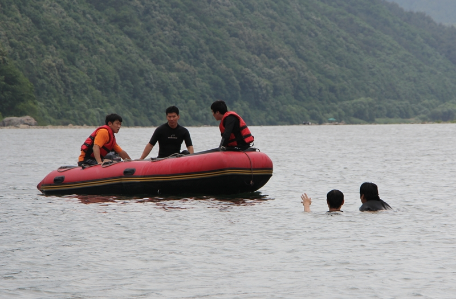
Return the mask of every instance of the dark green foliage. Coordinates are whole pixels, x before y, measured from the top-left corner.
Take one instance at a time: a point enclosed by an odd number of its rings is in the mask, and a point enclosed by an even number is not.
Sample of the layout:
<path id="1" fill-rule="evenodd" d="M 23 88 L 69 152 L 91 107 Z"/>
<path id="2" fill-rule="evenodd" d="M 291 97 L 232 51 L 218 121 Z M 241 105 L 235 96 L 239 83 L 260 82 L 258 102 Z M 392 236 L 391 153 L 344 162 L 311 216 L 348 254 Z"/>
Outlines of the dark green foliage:
<path id="1" fill-rule="evenodd" d="M 344 114 L 368 122 L 374 122 L 376 115 L 376 110 L 375 101 L 370 98 L 361 98 L 355 100 L 344 102 L 339 105 Z"/>
<path id="2" fill-rule="evenodd" d="M 125 125 L 159 125 L 165 121 L 164 109 L 175 104 L 182 110 L 181 123 L 185 125 L 217 124 L 210 113 L 210 104 L 217 99 L 225 100 L 229 108 L 241 114 L 249 124 L 292 124 L 304 121 L 325 122 L 330 118 L 348 122 L 374 122 L 376 118 L 433 118 L 444 114 L 435 112 L 456 97 L 456 29 L 438 25 L 423 14 L 407 13 L 396 5 L 382 0 L 262 0 L 168 0 L 106 1 L 84 0 L 73 1 L 65 0 L 0 0 L 0 38 L 10 57 L 35 87 L 39 113 L 51 124 L 101 124 L 105 114 L 115 112 L 122 115 Z"/>
<path id="3" fill-rule="evenodd" d="M 7 57 L 5 50 L 4 50 L 0 44 L 0 119 L 9 116 L 18 116 L 29 115 L 37 117 L 37 110 L 33 86 L 29 81 Z"/>
<path id="4" fill-rule="evenodd" d="M 443 104 L 432 110 L 431 110 L 430 114 L 430 118 L 435 121 L 440 121 L 438 120 L 446 121 L 450 121 L 456 119 L 456 103 L 454 102 L 449 102 Z"/>

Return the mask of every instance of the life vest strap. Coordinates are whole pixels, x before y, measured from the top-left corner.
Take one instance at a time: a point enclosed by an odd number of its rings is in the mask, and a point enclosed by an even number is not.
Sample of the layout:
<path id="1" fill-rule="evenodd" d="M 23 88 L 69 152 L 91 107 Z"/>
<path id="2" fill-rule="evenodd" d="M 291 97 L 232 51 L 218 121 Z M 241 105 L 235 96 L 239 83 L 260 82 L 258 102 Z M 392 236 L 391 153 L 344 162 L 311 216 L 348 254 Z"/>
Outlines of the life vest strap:
<path id="1" fill-rule="evenodd" d="M 112 150 L 110 150 L 104 146 L 102 147 L 108 154 L 110 151 Z"/>

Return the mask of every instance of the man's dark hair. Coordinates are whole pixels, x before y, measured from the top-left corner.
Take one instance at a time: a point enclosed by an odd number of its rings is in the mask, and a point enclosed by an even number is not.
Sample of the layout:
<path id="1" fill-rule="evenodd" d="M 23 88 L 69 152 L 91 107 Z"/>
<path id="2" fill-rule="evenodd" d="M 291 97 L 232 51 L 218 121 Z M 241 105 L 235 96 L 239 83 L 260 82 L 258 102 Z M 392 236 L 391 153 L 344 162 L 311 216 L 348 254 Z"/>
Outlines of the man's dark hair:
<path id="1" fill-rule="evenodd" d="M 113 123 L 117 120 L 119 120 L 122 124 L 122 117 L 117 114 L 110 114 L 106 116 L 105 120 L 105 124 L 108 125 L 109 122 Z"/>
<path id="2" fill-rule="evenodd" d="M 171 113 L 177 113 L 175 114 L 179 115 L 179 111 L 178 107 L 175 106 L 171 106 L 167 108 L 166 111 L 166 115 L 167 115 Z"/>
<path id="3" fill-rule="evenodd" d="M 211 111 L 212 109 L 213 113 L 220 112 L 221 115 L 225 114 L 228 110 L 227 106 L 225 102 L 221 100 L 219 100 L 212 103 L 211 107 Z"/>
<path id="4" fill-rule="evenodd" d="M 337 208 L 341 207 L 344 201 L 344 194 L 340 191 L 335 189 L 330 191 L 327 194 L 327 202 L 330 208 Z"/>
<path id="5" fill-rule="evenodd" d="M 378 192 L 378 188 L 376 184 L 369 182 L 364 182 L 360 187 L 360 195 L 364 195 L 364 199 L 367 201 L 374 200 L 380 200 Z"/>

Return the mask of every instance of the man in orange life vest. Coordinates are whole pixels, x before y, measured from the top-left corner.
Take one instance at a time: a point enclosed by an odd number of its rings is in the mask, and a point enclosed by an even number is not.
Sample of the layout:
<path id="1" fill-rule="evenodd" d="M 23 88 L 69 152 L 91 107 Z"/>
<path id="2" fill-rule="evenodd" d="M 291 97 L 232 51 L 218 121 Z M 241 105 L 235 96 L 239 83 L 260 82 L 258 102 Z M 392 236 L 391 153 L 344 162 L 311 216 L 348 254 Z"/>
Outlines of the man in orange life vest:
<path id="1" fill-rule="evenodd" d="M 214 118 L 220 122 L 219 126 L 222 138 L 219 148 L 223 149 L 227 147 L 236 147 L 241 149 L 245 149 L 249 148 L 254 140 L 254 138 L 251 133 L 243 119 L 239 115 L 233 111 L 228 111 L 226 104 L 224 101 L 219 100 L 214 102 L 211 106 L 211 108 Z"/>
<path id="2" fill-rule="evenodd" d="M 123 159 L 131 159 L 128 154 L 117 145 L 114 134 L 119 132 L 123 118 L 116 114 L 111 114 L 106 116 L 105 125 L 98 128 L 89 136 L 81 147 L 81 155 L 79 156 L 78 165 L 81 166 L 84 164 L 94 165 L 101 164 L 103 159 L 110 151 L 114 151 Z"/>

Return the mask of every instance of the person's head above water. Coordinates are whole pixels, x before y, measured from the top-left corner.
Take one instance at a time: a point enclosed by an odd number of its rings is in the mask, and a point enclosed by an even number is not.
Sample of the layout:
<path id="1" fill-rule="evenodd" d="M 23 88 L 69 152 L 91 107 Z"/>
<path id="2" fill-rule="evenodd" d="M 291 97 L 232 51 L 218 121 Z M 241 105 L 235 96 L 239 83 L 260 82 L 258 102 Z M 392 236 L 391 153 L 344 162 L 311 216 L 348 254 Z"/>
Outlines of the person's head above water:
<path id="1" fill-rule="evenodd" d="M 391 210 L 392 208 L 387 203 L 380 199 L 377 185 L 373 183 L 369 182 L 364 182 L 360 187 L 360 197 L 362 204 L 359 210 L 363 212 L 367 211 L 372 212 L 383 210 Z"/>
<path id="2" fill-rule="evenodd" d="M 379 201 L 380 199 L 377 185 L 373 183 L 369 182 L 364 182 L 360 187 L 360 196 L 361 200 L 363 203 L 368 201 L 375 200 Z"/>
<path id="3" fill-rule="evenodd" d="M 344 203 L 344 194 L 339 190 L 333 189 L 327 193 L 327 203 L 330 210 L 330 211 L 335 210 L 340 210 L 341 207 Z"/>
<path id="4" fill-rule="evenodd" d="M 329 212 L 341 212 L 341 208 L 344 203 L 344 194 L 339 190 L 333 189 L 327 193 L 327 203 L 329 210 Z M 301 195 L 302 203 L 304 207 L 304 211 L 307 212 L 311 212 L 310 206 L 312 202 L 311 198 L 305 193 Z"/>

